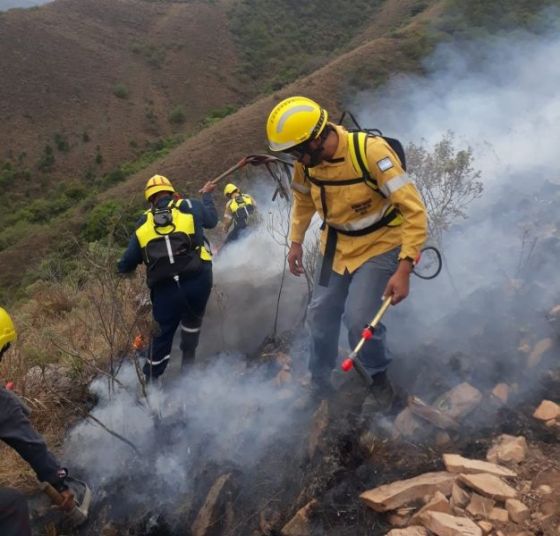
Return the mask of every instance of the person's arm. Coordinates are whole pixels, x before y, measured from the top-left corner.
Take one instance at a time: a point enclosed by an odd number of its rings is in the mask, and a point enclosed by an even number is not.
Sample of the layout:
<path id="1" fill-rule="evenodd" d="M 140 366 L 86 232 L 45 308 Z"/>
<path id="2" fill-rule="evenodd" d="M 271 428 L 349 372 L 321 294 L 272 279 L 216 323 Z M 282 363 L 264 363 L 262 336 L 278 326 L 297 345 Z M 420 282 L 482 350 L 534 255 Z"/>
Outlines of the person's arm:
<path id="1" fill-rule="evenodd" d="M 290 231 L 289 238 L 291 242 L 288 254 L 288 261 L 291 273 L 297 276 L 303 274 L 303 243 L 305 235 L 313 216 L 316 211 L 310 191 L 310 185 L 305 179 L 304 173 L 301 164 L 296 163 L 294 169 L 294 173 L 291 185 L 293 191 L 291 212 Z"/>
<path id="2" fill-rule="evenodd" d="M 396 273 L 389 281 L 384 295 L 393 297 L 393 304 L 397 303 L 408 296 L 409 284 L 409 277 L 413 267 L 413 263 L 420 253 L 421 249 L 427 238 L 427 212 L 418 190 L 402 167 L 397 156 L 386 142 L 379 140 L 375 140 L 378 142 L 369 144 L 367 153 L 370 172 L 374 175 L 380 189 L 391 203 L 397 207 L 403 218 L 401 226 L 402 239 L 399 257 L 399 266 Z"/>
<path id="3" fill-rule="evenodd" d="M 127 248 L 120 259 L 117 264 L 117 269 L 119 273 L 125 274 L 133 272 L 142 261 L 142 252 L 135 232 L 130 239 Z M 145 220 L 145 215 L 138 223 L 136 227 L 138 228 Z"/>
<path id="4" fill-rule="evenodd" d="M 36 432 L 28 418 L 26 409 L 16 395 L 0 387 L 0 439 L 16 451 L 32 468 L 40 481 L 48 482 L 60 492 L 68 488 L 64 482 L 68 472 L 61 465 L 52 453 L 48 450 L 44 440 L 38 432 Z"/>

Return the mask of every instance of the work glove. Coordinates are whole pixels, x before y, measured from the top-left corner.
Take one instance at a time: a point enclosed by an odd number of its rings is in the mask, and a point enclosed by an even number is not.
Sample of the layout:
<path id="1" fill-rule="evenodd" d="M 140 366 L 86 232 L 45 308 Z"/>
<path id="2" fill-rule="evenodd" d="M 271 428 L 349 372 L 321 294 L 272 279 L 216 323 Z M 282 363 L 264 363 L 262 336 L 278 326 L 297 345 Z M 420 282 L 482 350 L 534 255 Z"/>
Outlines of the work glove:
<path id="1" fill-rule="evenodd" d="M 70 489 L 67 489 L 59 493 L 64 500 L 58 507 L 60 510 L 67 512 L 71 511 L 76 505 L 74 495 Z"/>

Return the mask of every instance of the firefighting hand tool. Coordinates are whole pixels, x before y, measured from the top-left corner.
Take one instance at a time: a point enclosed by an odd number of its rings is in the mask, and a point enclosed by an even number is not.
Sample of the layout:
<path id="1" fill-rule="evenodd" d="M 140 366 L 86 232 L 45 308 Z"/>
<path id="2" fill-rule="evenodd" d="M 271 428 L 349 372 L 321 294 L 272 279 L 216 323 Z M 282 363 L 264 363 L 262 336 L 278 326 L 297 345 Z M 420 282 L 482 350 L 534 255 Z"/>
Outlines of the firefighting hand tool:
<path id="1" fill-rule="evenodd" d="M 364 380 L 368 386 L 373 382 L 372 378 L 363 365 L 358 355 L 363 346 L 367 341 L 372 339 L 376 328 L 391 304 L 392 296 L 387 296 L 383 301 L 382 305 L 371 322 L 363 329 L 361 338 L 353 350 L 346 359 L 343 360 L 341 367 L 344 372 L 348 372 L 354 367 Z M 412 272 L 422 279 L 429 280 L 434 278 L 440 273 L 442 266 L 442 260 L 441 255 L 437 248 L 429 246 L 422 250 L 420 254 L 414 263 Z"/>
<path id="2" fill-rule="evenodd" d="M 282 165 L 287 172 L 287 176 L 291 175 L 288 168 L 293 167 L 293 164 L 278 157 L 267 154 L 253 154 L 244 157 L 238 162 L 210 181 L 211 183 L 216 184 L 236 171 L 249 164 L 256 166 L 259 165 L 264 165 L 269 173 L 277 184 L 277 187 L 273 197 L 273 201 L 279 193 L 282 198 L 287 200 L 289 197 L 282 180 L 281 174 L 274 168 L 278 167 L 272 165 L 275 164 Z"/>
<path id="3" fill-rule="evenodd" d="M 87 520 L 92 498 L 91 490 L 86 483 L 68 476 L 65 481 L 74 496 L 75 505 L 68 511 L 63 513 L 64 523 L 70 528 L 77 527 L 82 524 Z M 64 503 L 65 499 L 50 483 L 45 482 L 41 485 L 43 490 L 49 497 L 55 505 L 60 506 Z"/>

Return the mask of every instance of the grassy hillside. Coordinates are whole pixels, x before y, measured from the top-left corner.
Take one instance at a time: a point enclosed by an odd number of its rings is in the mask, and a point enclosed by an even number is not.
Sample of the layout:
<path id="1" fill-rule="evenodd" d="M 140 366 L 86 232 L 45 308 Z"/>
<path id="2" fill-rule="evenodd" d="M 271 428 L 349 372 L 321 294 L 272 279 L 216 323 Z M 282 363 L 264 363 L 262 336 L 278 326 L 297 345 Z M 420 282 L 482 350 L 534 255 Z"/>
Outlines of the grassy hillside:
<path id="1" fill-rule="evenodd" d="M 70 256 L 76 239 L 89 242 L 103 237 L 116 217 L 124 215 L 133 222 L 132 213 L 143 205 L 138 193 L 147 175 L 155 171 L 167 173 L 184 187 L 189 183 L 197 184 L 216 174 L 244 154 L 263 150 L 263 122 L 270 107 L 282 95 L 298 92 L 315 96 L 333 108 L 341 101 L 355 78 L 373 86 L 395 70 L 415 68 L 419 54 L 408 57 L 411 51 L 419 48 L 402 35 L 386 41 L 376 35 L 352 48 L 347 45 L 353 34 L 340 22 L 332 46 L 330 63 L 276 94 L 230 114 L 254 92 L 256 83 L 267 86 L 277 67 L 254 71 L 260 74 L 243 86 L 243 65 L 236 62 L 237 52 L 227 33 L 244 12 L 249 26 L 268 17 L 266 3 L 249 12 L 247 0 L 228 2 L 146 2 L 139 0 L 60 0 L 46 7 L 3 17 L 12 35 L 23 30 L 47 44 L 31 67 L 37 74 L 20 94 L 14 89 L 27 73 L 25 65 L 18 65 L 17 56 L 31 57 L 30 44 L 21 43 L 8 54 L 13 84 L 2 87 L 4 108 L 0 110 L 9 128 L 3 130 L 5 152 L 0 168 L 0 200 L 10 199 L 13 210 L 0 214 L 0 260 L 5 268 L 0 275 L 2 299 L 14 299 L 16 288 L 23 282 L 24 286 L 50 272 L 50 258 L 59 266 L 59 259 Z M 284 56 L 267 48 L 262 57 L 278 56 L 280 62 L 296 64 L 311 42 L 307 34 L 319 38 L 321 27 L 327 27 L 327 18 L 315 19 L 318 3 L 311 2 L 315 7 L 308 18 L 287 3 L 277 5 L 278 13 L 291 18 L 290 30 L 304 36 Z M 371 17 L 383 17 L 386 30 L 406 26 L 415 14 L 387 8 L 400 3 L 390 0 L 368 10 Z M 32 100 L 41 87 L 49 88 L 42 102 Z M 0 36 L 0 50 L 8 49 L 6 33 Z M 153 95 L 154 110 L 149 110 L 145 94 Z M 188 78 L 181 61 L 188 62 L 191 67 Z M 125 73 L 139 81 L 131 84 L 131 79 L 114 73 Z M 234 93 L 229 86 L 248 88 Z M 413 42 L 418 42 L 415 29 L 410 35 Z M 339 53 L 346 42 L 348 50 L 343 56 Z M 354 19 L 358 12 L 350 8 L 349 13 Z M 169 98 L 183 92 L 184 98 Z M 276 47 L 279 38 L 270 41 Z"/>
<path id="2" fill-rule="evenodd" d="M 10 201 L 10 210 L 0 213 L 0 300 L 14 300 L 33 281 L 53 271 L 62 276 L 70 269 L 77 243 L 102 240 L 117 219 L 133 223 L 135 213 L 142 208 L 141 188 L 147 176 L 156 172 L 168 174 L 181 188 L 196 192 L 196 185 L 219 173 L 243 155 L 264 150 L 264 122 L 268 112 L 279 99 L 295 93 L 310 95 L 336 113 L 354 91 L 378 86 L 395 72 L 422 70 L 422 60 L 440 40 L 451 38 L 457 33 L 476 35 L 509 26 L 509 21 L 532 25 L 539 13 L 530 11 L 525 0 L 502 0 L 509 16 L 497 21 L 495 6 L 477 2 L 464 5 L 456 0 L 389 0 L 368 4 L 360 19 L 349 1 L 341 3 L 348 8 L 340 22 L 334 5 L 311 2 L 304 7 L 287 0 L 276 1 L 274 13 L 268 1 L 236 0 L 181 2 L 130 0 L 58 0 L 54 4 L 28 12 L 1 16 L 0 50 L 6 50 L 10 83 L 0 86 L 0 111 L 4 120 L 0 143 L 5 152 L 0 168 L 0 201 Z M 26 31 L 32 43 L 45 39 L 45 48 L 31 61 L 31 44 L 15 36 Z M 272 95 L 269 88 L 295 78 Z M 10 48 L 7 41 L 10 33 L 16 45 Z M 123 240 L 128 229 L 119 227 Z M 261 90 L 264 96 L 249 101 Z"/>

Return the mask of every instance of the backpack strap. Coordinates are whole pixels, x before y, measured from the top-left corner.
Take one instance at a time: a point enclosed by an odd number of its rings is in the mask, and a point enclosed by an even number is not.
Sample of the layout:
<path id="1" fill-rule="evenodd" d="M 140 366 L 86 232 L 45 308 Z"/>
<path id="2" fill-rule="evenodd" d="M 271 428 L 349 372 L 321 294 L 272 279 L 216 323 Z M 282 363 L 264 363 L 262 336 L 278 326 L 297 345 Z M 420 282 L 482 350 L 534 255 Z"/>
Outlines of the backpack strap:
<path id="1" fill-rule="evenodd" d="M 361 132 L 349 132 L 348 136 L 349 150 L 350 156 L 355 169 L 361 171 L 363 179 L 369 187 L 384 198 L 388 197 L 381 191 L 375 178 L 371 173 L 367 161 L 367 141 L 369 136 L 367 132 L 359 131 Z"/>

